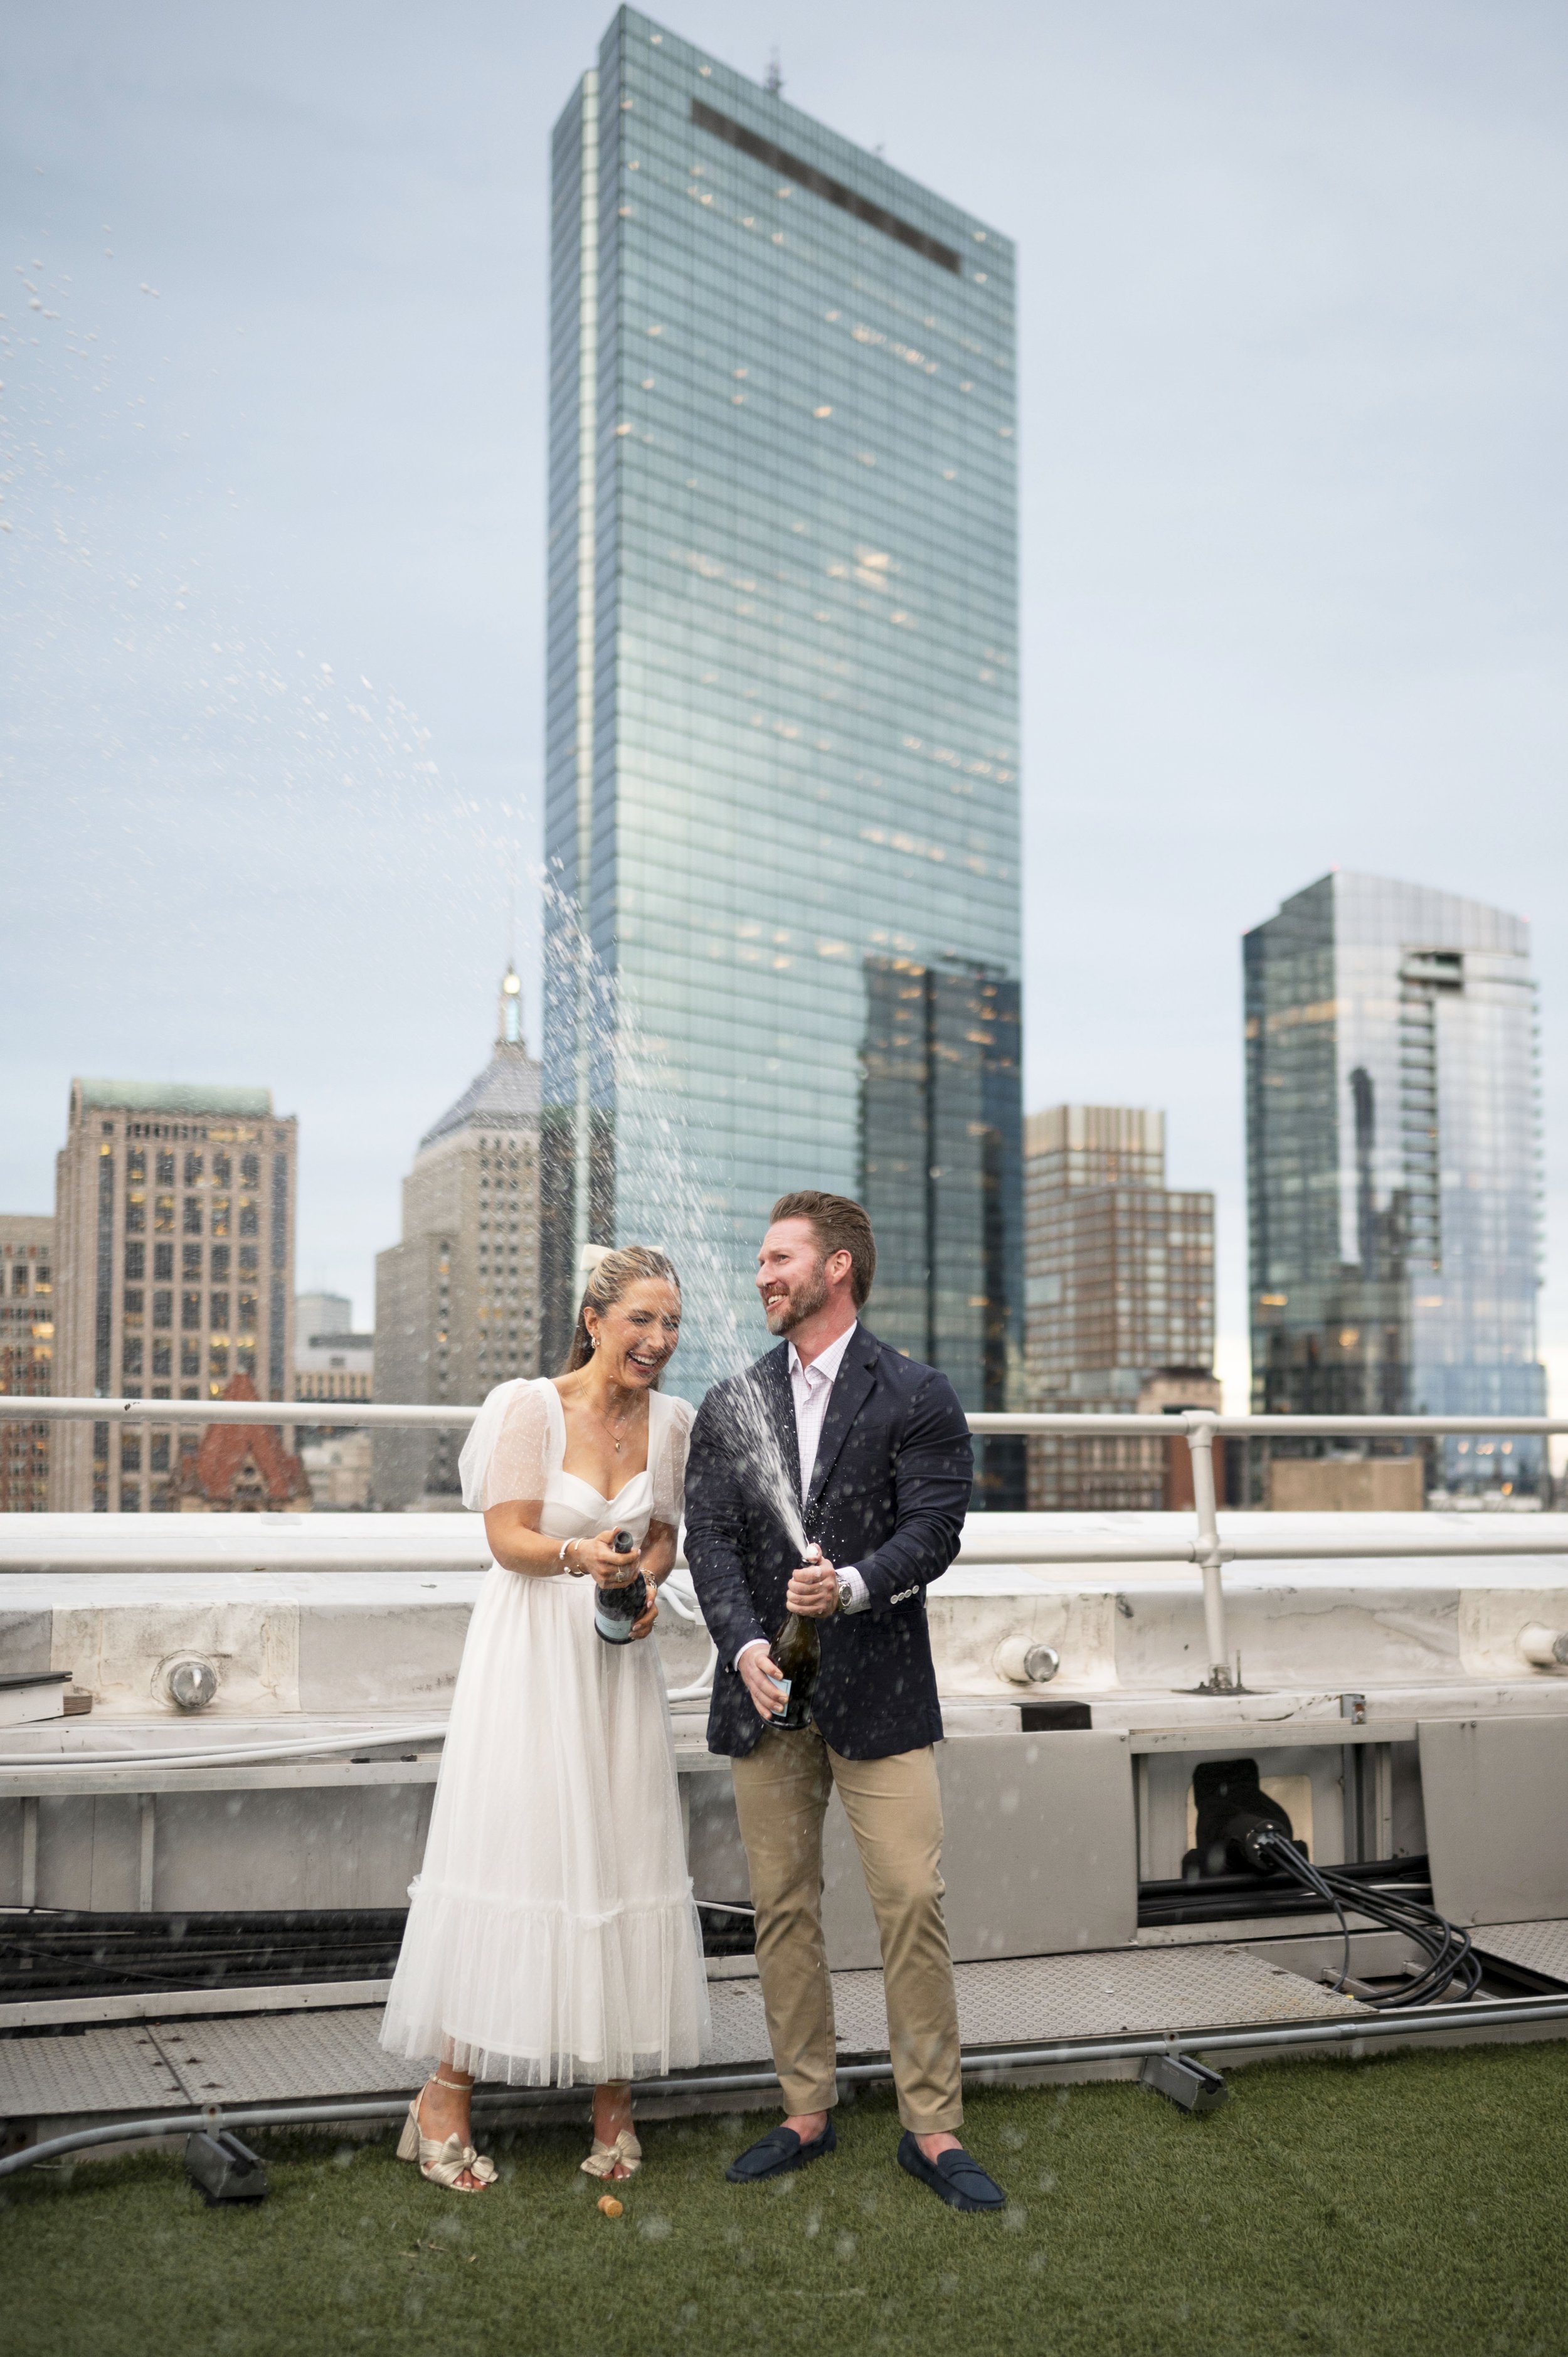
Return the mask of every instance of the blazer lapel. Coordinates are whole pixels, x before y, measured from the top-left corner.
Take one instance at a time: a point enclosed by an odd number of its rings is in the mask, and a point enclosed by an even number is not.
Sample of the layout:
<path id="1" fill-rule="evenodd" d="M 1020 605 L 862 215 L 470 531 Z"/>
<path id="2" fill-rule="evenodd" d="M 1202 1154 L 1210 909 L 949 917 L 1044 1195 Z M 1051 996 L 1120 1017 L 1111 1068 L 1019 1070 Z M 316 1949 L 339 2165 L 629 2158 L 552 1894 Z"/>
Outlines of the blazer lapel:
<path id="1" fill-rule="evenodd" d="M 874 1387 L 875 1361 L 881 1346 L 862 1324 L 846 1351 L 835 1379 L 822 1428 L 806 1503 L 808 1516 L 815 1509 L 854 1418 Z"/>
<path id="2" fill-rule="evenodd" d="M 799 1480 L 800 1443 L 788 1364 L 789 1346 L 786 1341 L 756 1362 L 761 1380 L 764 1397 L 779 1439 L 787 1478 L 794 1484 Z"/>

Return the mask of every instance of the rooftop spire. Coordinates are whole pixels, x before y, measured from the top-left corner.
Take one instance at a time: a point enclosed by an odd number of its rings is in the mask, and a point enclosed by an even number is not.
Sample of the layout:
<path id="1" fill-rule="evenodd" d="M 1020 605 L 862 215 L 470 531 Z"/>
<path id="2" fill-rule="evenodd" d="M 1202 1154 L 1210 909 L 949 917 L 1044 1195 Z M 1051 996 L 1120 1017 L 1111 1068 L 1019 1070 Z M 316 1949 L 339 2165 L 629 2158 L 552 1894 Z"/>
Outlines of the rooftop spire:
<path id="1" fill-rule="evenodd" d="M 502 979 L 499 996 L 498 1045 L 523 1046 L 521 1017 L 521 984 L 513 963 L 509 960 L 507 970 Z"/>

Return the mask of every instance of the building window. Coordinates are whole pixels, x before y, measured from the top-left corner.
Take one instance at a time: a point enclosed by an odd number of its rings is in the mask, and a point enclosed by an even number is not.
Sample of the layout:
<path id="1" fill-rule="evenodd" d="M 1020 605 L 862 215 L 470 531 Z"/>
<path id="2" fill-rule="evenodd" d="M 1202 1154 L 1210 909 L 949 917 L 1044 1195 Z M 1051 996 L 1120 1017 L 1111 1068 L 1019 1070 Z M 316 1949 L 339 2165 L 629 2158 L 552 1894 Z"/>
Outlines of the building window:
<path id="1" fill-rule="evenodd" d="M 173 1278 L 173 1243 L 158 1243 L 154 1246 L 154 1281 L 167 1281 Z"/>
<path id="2" fill-rule="evenodd" d="M 187 1196 L 184 1202 L 183 1232 L 187 1235 L 199 1236 L 202 1232 L 201 1205 L 199 1199 L 194 1196 Z"/>
<path id="3" fill-rule="evenodd" d="M 239 1296 L 237 1322 L 240 1329 L 246 1332 L 253 1332 L 257 1327 L 258 1310 L 258 1298 L 254 1293 L 242 1291 Z"/>
<path id="4" fill-rule="evenodd" d="M 243 1245 L 240 1246 L 239 1264 L 242 1277 L 254 1278 L 259 1270 L 259 1254 L 256 1245 Z"/>
<path id="5" fill-rule="evenodd" d="M 209 1346 L 209 1373 L 215 1384 L 227 1379 L 229 1369 L 229 1347 L 227 1343 L 213 1340 Z"/>
<path id="6" fill-rule="evenodd" d="M 199 1184 L 202 1175 L 203 1158 L 199 1153 L 187 1152 L 184 1162 L 184 1182 L 187 1189 Z"/>
<path id="7" fill-rule="evenodd" d="M 231 1157 L 225 1153 L 215 1153 L 213 1159 L 212 1175 L 214 1185 L 224 1188 L 230 1186 L 231 1171 Z"/>
<path id="8" fill-rule="evenodd" d="M 229 1294 L 225 1291 L 215 1291 L 210 1297 L 209 1319 L 212 1325 L 220 1329 L 227 1329 L 229 1323 Z"/>
<path id="9" fill-rule="evenodd" d="M 126 1168 L 128 1184 L 139 1184 L 145 1182 L 146 1175 L 146 1157 L 145 1149 L 135 1148 L 128 1151 Z"/>
<path id="10" fill-rule="evenodd" d="M 166 1433 L 156 1433 L 151 1437 L 149 1450 L 149 1467 L 154 1473 L 166 1472 L 169 1469 L 170 1453 L 169 1436 Z"/>
<path id="11" fill-rule="evenodd" d="M 182 1276 L 187 1283 L 199 1282 L 201 1275 L 201 1249 L 199 1245 L 186 1244 L 182 1249 Z"/>
<path id="12" fill-rule="evenodd" d="M 241 1162 L 241 1180 L 243 1187 L 252 1189 L 259 1186 L 260 1168 L 258 1156 L 250 1152 L 242 1157 Z"/>
<path id="13" fill-rule="evenodd" d="M 121 1469 L 123 1472 L 140 1472 L 142 1460 L 142 1444 L 140 1435 L 126 1434 L 121 1437 Z"/>
<path id="14" fill-rule="evenodd" d="M 182 1294 L 181 1311 L 181 1327 L 184 1331 L 199 1330 L 202 1323 L 201 1313 L 201 1297 L 199 1292 L 187 1291 Z"/>
<path id="15" fill-rule="evenodd" d="M 97 1213 L 95 1312 L 94 1388 L 100 1394 L 107 1393 L 111 1378 L 113 1253 L 114 1172 L 112 1152 L 106 1146 L 100 1151 Z"/>
<path id="16" fill-rule="evenodd" d="M 140 1377 L 143 1372 L 143 1342 L 141 1338 L 127 1336 L 123 1344 L 123 1372 L 126 1376 Z"/>
<path id="17" fill-rule="evenodd" d="M 156 1158 L 156 1180 L 158 1187 L 172 1188 L 175 1182 L 176 1168 L 173 1153 L 159 1152 Z"/>
<path id="18" fill-rule="evenodd" d="M 126 1288 L 124 1295 L 124 1318 L 126 1328 L 139 1328 L 143 1322 L 145 1297 L 141 1288 Z"/>
<path id="19" fill-rule="evenodd" d="M 134 1282 L 141 1281 L 145 1276 L 145 1250 L 144 1243 L 127 1243 L 125 1249 L 124 1274 L 127 1281 Z"/>
<path id="20" fill-rule="evenodd" d="M 145 1232 L 146 1223 L 145 1197 L 144 1191 L 137 1189 L 130 1192 L 127 1197 L 125 1226 L 128 1233 Z"/>
<path id="21" fill-rule="evenodd" d="M 238 1232 L 242 1237 L 257 1235 L 259 1232 L 259 1215 L 256 1202 L 252 1198 L 242 1196 L 240 1202 Z"/>
<path id="22" fill-rule="evenodd" d="M 174 1199 L 172 1195 L 159 1194 L 155 1200 L 155 1232 L 160 1233 L 172 1233 L 175 1226 Z"/>
<path id="23" fill-rule="evenodd" d="M 211 1200 L 210 1232 L 214 1237 L 229 1235 L 230 1231 L 230 1199 L 225 1195 L 214 1195 Z"/>
<path id="24" fill-rule="evenodd" d="M 213 1245 L 210 1256 L 210 1277 L 213 1282 L 220 1283 L 227 1281 L 230 1272 L 231 1248 L 226 1244 Z"/>
<path id="25" fill-rule="evenodd" d="M 168 1290 L 155 1291 L 153 1305 L 153 1323 L 155 1328 L 166 1329 L 172 1325 L 172 1292 Z"/>
<path id="26" fill-rule="evenodd" d="M 200 1372 L 200 1345 L 199 1340 L 182 1340 L 180 1357 L 180 1371 L 182 1378 L 198 1377 Z"/>
<path id="27" fill-rule="evenodd" d="M 140 1512 L 140 1498 L 139 1486 L 134 1484 L 124 1484 L 121 1492 L 120 1511 L 124 1513 L 135 1513 Z"/>
<path id="28" fill-rule="evenodd" d="M 152 1372 L 155 1378 L 160 1377 L 168 1378 L 172 1372 L 172 1345 L 170 1340 L 155 1339 L 153 1343 L 152 1361 Z"/>

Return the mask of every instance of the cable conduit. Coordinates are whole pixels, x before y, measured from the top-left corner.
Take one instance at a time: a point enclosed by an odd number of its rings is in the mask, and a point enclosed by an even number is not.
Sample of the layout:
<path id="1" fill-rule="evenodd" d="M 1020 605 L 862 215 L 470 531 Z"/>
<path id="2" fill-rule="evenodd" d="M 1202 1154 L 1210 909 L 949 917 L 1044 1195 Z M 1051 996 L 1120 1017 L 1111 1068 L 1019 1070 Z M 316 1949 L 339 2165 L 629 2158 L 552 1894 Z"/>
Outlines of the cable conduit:
<path id="1" fill-rule="evenodd" d="M 1568 1996 L 1428 2008 L 1409 2015 L 1369 2014 L 1329 2022 L 1066 2042 L 1013 2050 L 965 2051 L 961 2067 L 971 2078 L 1005 2071 L 1144 2058 L 1150 2055 L 1285 2049 L 1447 2029 L 1499 2029 L 1568 2018 Z M 229 2128 L 306 2126 L 354 2119 L 396 2119 L 405 2113 L 408 2095 L 394 2098 L 317 2104 L 303 2106 L 220 2107 L 116 2123 L 57 2137 L 0 2159 L 0 2179 L 39 2162 L 105 2143 Z M 646 2098 L 764 2092 L 779 2084 L 775 2072 L 703 2075 L 697 2073 L 634 2084 L 633 2096 Z M 475 2093 L 475 2110 L 561 2102 L 576 2091 L 553 2088 Z M 867 2084 L 892 2078 L 891 2062 L 884 2061 L 839 2066 L 836 2077 L 844 2083 Z"/>

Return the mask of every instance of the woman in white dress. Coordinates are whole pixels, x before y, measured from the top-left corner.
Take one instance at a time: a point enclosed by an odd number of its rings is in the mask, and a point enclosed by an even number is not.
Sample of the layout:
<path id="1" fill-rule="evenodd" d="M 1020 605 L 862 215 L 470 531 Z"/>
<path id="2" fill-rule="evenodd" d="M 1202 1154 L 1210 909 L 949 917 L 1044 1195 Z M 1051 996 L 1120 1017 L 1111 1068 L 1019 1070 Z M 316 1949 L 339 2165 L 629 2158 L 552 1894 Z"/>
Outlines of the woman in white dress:
<path id="1" fill-rule="evenodd" d="M 692 1407 L 655 1389 L 678 1341 L 682 1302 L 675 1270 L 661 1253 L 635 1246 L 604 1254 L 588 1276 L 566 1369 L 559 1378 L 509 1382 L 489 1394 L 462 1454 L 465 1504 L 483 1509 L 493 1558 L 470 1623 L 458 1675 L 427 1842 L 381 2031 L 381 2042 L 401 2055 L 440 2058 L 410 2113 L 400 2150 L 436 2183 L 478 2192 L 495 2174 L 472 2144 L 469 2097 L 476 2077 L 531 2084 L 594 2083 L 594 2148 L 582 2167 L 595 2176 L 627 2177 L 640 2164 L 627 2083 L 695 2063 L 708 2034 L 708 2006 L 699 1925 L 688 1876 L 662 1668 L 650 1634 L 659 1608 L 653 1592 L 627 1644 L 606 1643 L 595 1631 L 596 1593 L 643 1576 L 654 1592 L 674 1563 Z M 631 1555 L 613 1552 L 617 1531 L 639 1542 Z"/>

